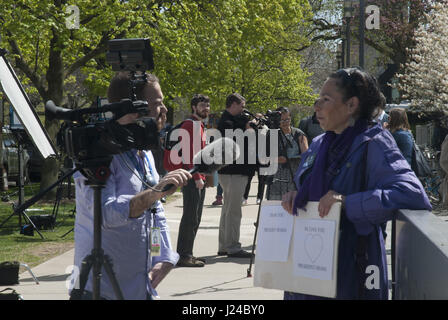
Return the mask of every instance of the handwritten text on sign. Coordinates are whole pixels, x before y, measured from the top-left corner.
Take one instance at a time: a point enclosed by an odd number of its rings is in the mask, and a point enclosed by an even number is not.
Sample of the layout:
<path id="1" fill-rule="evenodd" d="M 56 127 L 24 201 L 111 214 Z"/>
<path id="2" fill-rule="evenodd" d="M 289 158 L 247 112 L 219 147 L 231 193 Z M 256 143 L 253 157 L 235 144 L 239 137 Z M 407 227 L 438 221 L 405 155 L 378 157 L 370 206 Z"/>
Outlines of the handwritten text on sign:
<path id="1" fill-rule="evenodd" d="M 294 264 L 294 275 L 323 280 L 332 280 L 332 275 L 334 239 L 336 225 L 334 221 L 319 219 L 297 219 L 296 222 L 294 236 L 294 243 L 295 245 L 293 258 Z"/>

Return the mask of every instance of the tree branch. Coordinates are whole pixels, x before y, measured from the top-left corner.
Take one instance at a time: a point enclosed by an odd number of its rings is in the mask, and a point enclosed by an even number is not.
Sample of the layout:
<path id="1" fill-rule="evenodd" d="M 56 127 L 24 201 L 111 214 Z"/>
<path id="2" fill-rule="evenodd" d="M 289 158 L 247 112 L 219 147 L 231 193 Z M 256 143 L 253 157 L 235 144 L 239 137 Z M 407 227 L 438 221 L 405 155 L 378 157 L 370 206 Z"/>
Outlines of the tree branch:
<path id="1" fill-rule="evenodd" d="M 42 97 L 46 95 L 47 91 L 44 85 L 43 78 L 33 71 L 25 61 L 22 56 L 22 54 L 15 40 L 13 40 L 12 34 L 7 30 L 8 38 L 8 43 L 10 44 L 12 52 L 16 55 L 15 59 L 15 63 L 16 67 L 20 69 L 32 82 Z"/>
<path id="2" fill-rule="evenodd" d="M 64 73 L 64 79 L 65 79 L 72 74 L 77 70 L 85 65 L 89 60 L 94 58 L 103 53 L 107 50 L 107 46 L 108 42 L 112 37 L 111 31 L 109 31 L 104 33 L 96 48 L 92 50 L 69 66 L 66 69 Z M 122 32 L 116 35 L 116 38 L 122 38 L 126 33 L 126 31 L 122 31 Z M 128 29 L 130 30 L 134 28 L 138 23 L 133 21 Z M 125 17 L 117 22 L 118 27 L 126 21 Z"/>

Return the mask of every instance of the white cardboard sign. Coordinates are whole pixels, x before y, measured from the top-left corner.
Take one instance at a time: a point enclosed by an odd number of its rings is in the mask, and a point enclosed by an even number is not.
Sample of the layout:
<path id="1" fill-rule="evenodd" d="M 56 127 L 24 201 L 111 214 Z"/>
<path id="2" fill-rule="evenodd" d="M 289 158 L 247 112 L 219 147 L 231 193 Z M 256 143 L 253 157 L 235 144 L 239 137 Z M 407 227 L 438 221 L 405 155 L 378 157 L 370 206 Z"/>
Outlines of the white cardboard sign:
<path id="1" fill-rule="evenodd" d="M 287 241 L 288 233 L 274 233 L 268 234 L 262 226 L 267 226 L 272 220 L 272 215 L 277 218 L 278 212 L 282 211 L 286 213 L 281 206 L 281 201 L 265 201 L 262 207 L 257 238 L 257 252 L 255 260 L 254 286 L 326 297 L 335 297 L 337 292 L 337 262 L 340 214 L 341 207 L 340 203 L 334 203 L 327 217 L 320 218 L 317 208 L 319 202 L 309 202 L 305 211 L 299 210 L 299 216 L 292 216 L 288 214 L 292 219 L 291 228 L 290 241 Z M 279 252 L 274 253 L 271 245 L 265 241 L 270 241 Z M 286 261 L 283 254 L 286 250 L 288 254 Z M 277 225 L 282 223 L 278 216 Z M 281 217 L 285 224 L 287 218 Z M 279 239 L 272 239 L 275 235 Z"/>

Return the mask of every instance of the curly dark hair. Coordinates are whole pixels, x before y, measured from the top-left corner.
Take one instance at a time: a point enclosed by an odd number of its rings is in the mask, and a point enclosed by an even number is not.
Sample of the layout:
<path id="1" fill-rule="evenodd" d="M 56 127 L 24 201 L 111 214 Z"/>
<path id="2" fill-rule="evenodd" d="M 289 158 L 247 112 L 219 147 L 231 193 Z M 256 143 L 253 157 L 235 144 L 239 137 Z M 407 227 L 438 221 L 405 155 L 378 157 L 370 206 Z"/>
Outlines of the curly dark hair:
<path id="1" fill-rule="evenodd" d="M 377 108 L 381 106 L 383 102 L 377 80 L 375 77 L 357 67 L 353 68 L 341 69 L 331 74 L 329 78 L 337 80 L 336 84 L 343 94 L 343 100 L 344 102 L 354 96 L 358 97 L 360 104 L 360 110 L 359 117 L 371 121 L 374 118 Z"/>
<path id="2" fill-rule="evenodd" d="M 201 94 L 194 94 L 194 95 L 191 100 L 190 105 L 193 113 L 193 106 L 196 106 L 201 102 L 209 103 L 210 102 L 210 98 L 208 96 Z"/>

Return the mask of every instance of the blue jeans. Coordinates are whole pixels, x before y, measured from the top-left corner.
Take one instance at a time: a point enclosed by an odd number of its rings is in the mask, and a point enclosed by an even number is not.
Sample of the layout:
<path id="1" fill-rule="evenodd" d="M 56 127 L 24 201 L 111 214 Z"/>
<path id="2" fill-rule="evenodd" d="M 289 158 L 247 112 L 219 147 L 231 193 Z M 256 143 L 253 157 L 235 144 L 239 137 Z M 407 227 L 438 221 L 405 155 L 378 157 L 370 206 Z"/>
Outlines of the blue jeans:
<path id="1" fill-rule="evenodd" d="M 218 184 L 217 189 L 217 196 L 218 196 L 222 197 L 223 193 L 223 190 L 220 184 Z"/>

